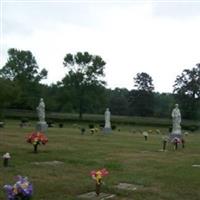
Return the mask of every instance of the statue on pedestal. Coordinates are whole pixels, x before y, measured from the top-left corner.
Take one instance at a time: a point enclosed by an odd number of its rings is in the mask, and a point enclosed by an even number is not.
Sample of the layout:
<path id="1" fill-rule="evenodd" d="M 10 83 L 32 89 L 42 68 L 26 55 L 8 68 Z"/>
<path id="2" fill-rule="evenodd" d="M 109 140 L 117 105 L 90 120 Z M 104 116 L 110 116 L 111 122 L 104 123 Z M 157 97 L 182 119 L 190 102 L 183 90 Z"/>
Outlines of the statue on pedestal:
<path id="1" fill-rule="evenodd" d="M 40 102 L 37 108 L 35 109 L 37 109 L 38 117 L 40 122 L 45 122 L 45 105 L 42 97 L 40 100 Z"/>
<path id="2" fill-rule="evenodd" d="M 36 126 L 36 131 L 44 133 L 46 132 L 48 126 L 45 120 L 45 104 L 43 98 L 42 99 L 41 97 L 40 102 L 37 108 L 36 108 L 39 120 Z"/>
<path id="3" fill-rule="evenodd" d="M 105 112 L 105 121 L 104 132 L 110 132 L 111 130 L 111 125 L 110 118 L 111 114 L 109 110 L 109 108 L 107 108 Z"/>
<path id="4" fill-rule="evenodd" d="M 105 128 L 111 128 L 110 117 L 110 112 L 108 107 L 105 112 Z"/>
<path id="5" fill-rule="evenodd" d="M 173 126 L 172 129 L 172 134 L 181 134 L 181 124 L 180 126 L 181 122 L 181 115 L 178 104 L 175 104 L 175 107 L 172 111 L 172 115 L 171 113 L 172 117 Z"/>

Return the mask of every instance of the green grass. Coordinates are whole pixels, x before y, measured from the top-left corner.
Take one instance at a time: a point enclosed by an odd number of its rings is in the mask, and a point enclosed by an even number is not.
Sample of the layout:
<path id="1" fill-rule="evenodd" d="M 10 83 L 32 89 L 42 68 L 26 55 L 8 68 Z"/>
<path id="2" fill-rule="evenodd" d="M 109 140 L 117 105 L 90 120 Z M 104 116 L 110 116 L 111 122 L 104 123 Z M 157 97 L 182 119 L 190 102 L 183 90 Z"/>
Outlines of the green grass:
<path id="1" fill-rule="evenodd" d="M 34 187 L 34 193 L 33 200 L 77 200 L 77 195 L 94 190 L 94 183 L 89 175 L 91 170 L 106 167 L 110 174 L 104 178 L 105 185 L 102 186 L 102 191 L 117 194 L 116 200 L 190 200 L 196 200 L 200 199 L 200 168 L 193 168 L 191 164 L 200 164 L 200 149 L 199 145 L 200 137 L 199 131 L 186 136 L 186 148 L 175 152 L 170 145 L 167 152 L 158 152 L 161 147 L 161 136 L 154 133 L 157 127 L 120 126 L 120 131 L 115 131 L 111 134 L 106 135 L 99 133 L 90 136 L 88 129 L 85 135 L 81 135 L 79 129 L 75 126 L 65 124 L 64 128 L 49 128 L 47 134 L 49 141 L 46 146 L 39 146 L 39 153 L 34 155 L 32 146 L 25 142 L 26 135 L 34 130 L 34 121 L 31 127 L 20 128 L 17 121 L 8 121 L 5 127 L 0 129 L 0 156 L 6 152 L 10 152 L 12 157 L 9 168 L 0 167 L 0 199 L 6 199 L 4 190 L 2 188 L 4 184 L 12 184 L 15 182 L 14 177 L 19 174 L 24 176 L 28 176 Z M 134 192 L 117 190 L 114 186 L 121 182 L 137 184 L 143 186 Z M 34 165 L 33 162 L 53 161 L 54 160 L 62 161 L 63 164 L 53 166 L 47 165 Z M 149 130 L 150 128 L 153 132 L 149 137 L 148 141 L 144 141 L 140 131 Z M 166 128 L 160 129 L 162 133 L 168 133 Z M 86 129 L 89 125 L 85 124 Z"/>

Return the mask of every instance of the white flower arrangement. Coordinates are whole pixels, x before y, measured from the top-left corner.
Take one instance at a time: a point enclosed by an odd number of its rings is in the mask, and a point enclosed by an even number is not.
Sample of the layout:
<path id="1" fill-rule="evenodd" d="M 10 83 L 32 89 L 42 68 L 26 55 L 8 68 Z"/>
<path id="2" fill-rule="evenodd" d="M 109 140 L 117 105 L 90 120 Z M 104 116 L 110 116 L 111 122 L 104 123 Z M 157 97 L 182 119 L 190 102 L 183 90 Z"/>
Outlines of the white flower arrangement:
<path id="1" fill-rule="evenodd" d="M 6 152 L 8 153 L 5 153 L 2 157 L 5 159 L 10 159 L 11 158 L 10 153 Z"/>
<path id="2" fill-rule="evenodd" d="M 169 137 L 168 136 L 164 136 L 163 135 L 162 140 L 167 142 L 169 139 Z"/>
<path id="3" fill-rule="evenodd" d="M 143 136 L 147 136 L 148 138 L 148 132 L 144 131 L 142 134 Z"/>

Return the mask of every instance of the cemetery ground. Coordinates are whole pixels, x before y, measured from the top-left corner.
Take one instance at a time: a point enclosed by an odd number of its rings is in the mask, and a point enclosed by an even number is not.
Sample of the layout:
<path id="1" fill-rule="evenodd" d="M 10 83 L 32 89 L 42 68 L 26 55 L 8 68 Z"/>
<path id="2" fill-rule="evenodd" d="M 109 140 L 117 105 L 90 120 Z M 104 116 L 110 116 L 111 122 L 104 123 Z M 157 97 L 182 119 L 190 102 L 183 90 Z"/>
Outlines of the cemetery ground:
<path id="1" fill-rule="evenodd" d="M 32 184 L 34 189 L 32 200 L 78 200 L 78 195 L 94 191 L 95 185 L 94 181 L 90 176 L 90 171 L 105 168 L 109 171 L 109 175 L 103 178 L 102 192 L 116 195 L 115 200 L 200 200 L 200 168 L 191 166 L 195 164 L 200 165 L 200 131 L 196 131 L 185 137 L 186 141 L 186 145 L 185 149 L 179 148 L 176 152 L 171 145 L 168 145 L 166 153 L 158 150 L 162 148 L 162 133 L 157 134 L 155 130 L 159 128 L 163 134 L 168 134 L 168 128 L 151 127 L 125 126 L 120 125 L 110 134 L 104 134 L 100 131 L 91 135 L 87 124 L 78 125 L 68 124 L 64 124 L 63 128 L 56 126 L 48 129 L 47 134 L 49 141 L 45 146 L 41 145 L 38 148 L 38 153 L 33 153 L 33 146 L 26 142 L 26 136 L 33 131 L 35 122 L 31 122 L 31 126 L 21 128 L 18 121 L 8 120 L 4 128 L 0 128 L 0 154 L 2 155 L 6 152 L 11 153 L 11 159 L 9 163 L 9 167 L 0 166 L 0 199 L 6 199 L 5 191 L 2 189 L 4 184 L 14 184 L 16 175 L 27 176 Z M 115 188 L 120 183 L 136 184 L 137 189 L 132 191 Z M 147 141 L 145 141 L 141 132 L 151 130 Z M 82 136 L 80 129 L 83 126 L 87 131 Z"/>

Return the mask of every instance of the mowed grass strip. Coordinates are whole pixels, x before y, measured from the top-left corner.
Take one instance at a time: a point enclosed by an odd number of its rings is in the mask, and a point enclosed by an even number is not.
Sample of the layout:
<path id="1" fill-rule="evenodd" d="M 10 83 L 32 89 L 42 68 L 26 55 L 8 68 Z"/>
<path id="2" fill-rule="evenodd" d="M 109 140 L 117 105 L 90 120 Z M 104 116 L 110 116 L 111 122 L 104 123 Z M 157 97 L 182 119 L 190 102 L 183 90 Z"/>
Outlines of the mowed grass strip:
<path id="1" fill-rule="evenodd" d="M 0 188 L 5 184 L 13 184 L 15 181 L 14 177 L 19 174 L 23 176 L 28 176 L 34 187 L 34 193 L 33 200 L 77 200 L 77 195 L 88 192 L 94 191 L 94 183 L 90 176 L 90 171 L 96 169 L 106 167 L 109 172 L 108 176 L 103 179 L 105 183 L 102 187 L 103 192 L 113 193 L 117 194 L 116 200 L 130 199 L 145 200 L 195 200 L 200 199 L 200 192 L 199 188 L 200 182 L 200 168 L 195 168 L 191 166 L 194 164 L 200 164 L 200 149 L 199 145 L 200 137 L 200 132 L 189 134 L 186 138 L 186 149 L 179 149 L 176 153 L 171 146 L 168 146 L 168 152 L 162 152 L 158 150 L 162 148 L 162 135 L 153 133 L 149 135 L 148 141 L 145 141 L 141 133 L 142 130 L 148 130 L 148 127 L 135 127 L 121 126 L 119 131 L 114 131 L 110 134 L 103 134 L 99 132 L 92 135 L 87 130 L 85 135 L 80 134 L 80 129 L 71 125 L 65 125 L 64 128 L 49 128 L 47 134 L 49 141 L 46 146 L 40 145 L 37 154 L 33 154 L 33 148 L 31 144 L 26 143 L 26 136 L 34 130 L 34 121 L 31 127 L 20 128 L 16 121 L 9 121 L 4 128 L 0 129 L 0 153 L 10 152 L 12 157 L 9 168 L 0 167 Z M 135 191 L 125 191 L 116 189 L 115 186 L 120 182 L 136 184 L 142 187 Z M 5 192 L 1 188 L 0 193 L 0 199 L 6 199 Z M 61 161 L 61 164 L 44 164 L 50 161 Z M 149 129 L 155 130 L 159 127 L 149 127 Z M 167 129 L 162 129 L 162 133 L 167 133 Z M 129 130 L 135 129 L 134 133 Z M 41 163 L 36 165 L 35 162 Z"/>

